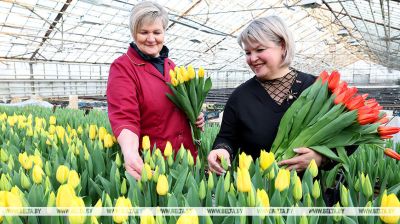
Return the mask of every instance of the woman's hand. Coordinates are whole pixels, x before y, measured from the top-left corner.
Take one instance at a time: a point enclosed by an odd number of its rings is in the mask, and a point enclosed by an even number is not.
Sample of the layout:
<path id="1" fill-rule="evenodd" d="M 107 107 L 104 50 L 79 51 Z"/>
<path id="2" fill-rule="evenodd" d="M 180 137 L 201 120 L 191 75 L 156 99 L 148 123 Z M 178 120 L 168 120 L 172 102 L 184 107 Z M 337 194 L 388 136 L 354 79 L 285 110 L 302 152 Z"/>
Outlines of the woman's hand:
<path id="1" fill-rule="evenodd" d="M 137 181 L 141 179 L 141 174 L 144 164 L 142 159 L 138 152 L 136 151 L 137 152 L 128 153 L 128 155 L 124 155 L 125 168 L 128 173 L 134 177 Z"/>
<path id="2" fill-rule="evenodd" d="M 217 149 L 210 151 L 210 152 L 207 159 L 208 159 L 209 170 L 216 173 L 216 174 L 220 175 L 226 172 L 222 167 L 220 163 L 222 161 L 219 159 L 224 158 L 227 162 L 229 167 L 230 165 L 230 156 L 229 152 L 225 149 Z"/>
<path id="3" fill-rule="evenodd" d="M 318 167 L 320 167 L 324 158 L 322 155 L 309 148 L 298 148 L 292 150 L 298 154 L 294 157 L 290 159 L 286 160 L 284 160 L 278 163 L 279 166 L 284 165 L 288 165 L 287 169 L 291 170 L 294 169 L 298 172 L 301 172 L 306 170 L 308 166 L 312 159 L 314 159 Z"/>
<path id="4" fill-rule="evenodd" d="M 204 127 L 205 123 L 204 115 L 201 111 L 199 115 L 197 118 L 197 119 L 195 123 L 196 127 L 200 128 L 203 132 L 204 131 Z"/>

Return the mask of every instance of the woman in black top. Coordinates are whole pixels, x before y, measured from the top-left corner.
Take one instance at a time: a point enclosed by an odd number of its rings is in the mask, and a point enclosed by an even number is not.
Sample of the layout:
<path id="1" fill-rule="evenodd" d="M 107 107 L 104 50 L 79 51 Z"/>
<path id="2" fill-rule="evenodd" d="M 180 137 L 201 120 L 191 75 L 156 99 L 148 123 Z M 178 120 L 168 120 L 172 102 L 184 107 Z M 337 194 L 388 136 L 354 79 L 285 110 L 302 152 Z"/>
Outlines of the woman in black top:
<path id="1" fill-rule="evenodd" d="M 218 157 L 224 157 L 230 163 L 232 155 L 236 155 L 239 149 L 254 158 L 259 157 L 261 149 L 269 150 L 276 136 L 279 124 L 284 114 L 298 96 L 308 87 L 313 84 L 315 77 L 311 75 L 298 71 L 290 67 L 294 54 L 294 42 L 290 32 L 282 20 L 275 15 L 254 20 L 238 37 L 238 43 L 245 50 L 247 63 L 255 74 L 255 76 L 238 87 L 232 94 L 226 104 L 220 131 L 214 143 L 213 149 L 208 156 L 209 169 L 221 175 L 224 171 L 220 164 Z M 288 165 L 288 169 L 295 169 L 299 172 L 304 171 L 313 158 L 319 166 L 323 165 L 327 159 L 318 153 L 308 148 L 293 149 L 299 155 L 289 160 L 281 161 L 278 165 Z"/>

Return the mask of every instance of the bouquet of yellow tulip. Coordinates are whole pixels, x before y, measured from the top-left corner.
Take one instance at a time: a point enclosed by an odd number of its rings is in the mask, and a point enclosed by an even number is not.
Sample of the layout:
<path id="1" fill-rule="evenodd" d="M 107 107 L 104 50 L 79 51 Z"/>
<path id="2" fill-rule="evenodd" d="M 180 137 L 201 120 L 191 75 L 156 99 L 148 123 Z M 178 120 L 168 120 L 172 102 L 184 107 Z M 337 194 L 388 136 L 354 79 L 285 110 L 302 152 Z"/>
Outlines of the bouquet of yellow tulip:
<path id="1" fill-rule="evenodd" d="M 335 71 L 330 75 L 324 70 L 316 81 L 316 82 L 304 91 L 285 113 L 280 123 L 277 135 L 273 143 L 271 151 L 275 153 L 277 160 L 292 158 L 296 153 L 290 150 L 298 147 L 308 147 L 333 160 L 341 162 L 347 158 L 344 146 L 375 143 L 383 144 L 385 139 L 390 138 L 395 134 L 400 131 L 399 127 L 388 127 L 384 125 L 388 122 L 385 113 L 380 111 L 382 108 L 375 99 L 367 99 L 367 94 L 362 95 L 357 93 L 357 89 L 354 87 L 348 88 L 346 81 L 341 81 L 339 72 Z M 330 149 L 336 148 L 338 156 Z"/>
<path id="2" fill-rule="evenodd" d="M 167 94 L 168 98 L 185 113 L 189 120 L 192 128 L 193 134 L 194 142 L 200 154 L 200 157 L 203 161 L 206 157 L 206 153 L 205 150 L 202 150 L 201 143 L 201 133 L 200 129 L 195 126 L 195 122 L 201 111 L 202 106 L 207 95 L 212 86 L 211 78 L 204 78 L 205 71 L 201 66 L 197 72 L 197 77 L 195 71 L 193 67 L 190 65 L 186 68 L 182 66 L 180 67 L 175 67 L 175 69 L 170 71 L 171 83 L 168 83 L 168 85 L 172 91 L 173 94 Z"/>

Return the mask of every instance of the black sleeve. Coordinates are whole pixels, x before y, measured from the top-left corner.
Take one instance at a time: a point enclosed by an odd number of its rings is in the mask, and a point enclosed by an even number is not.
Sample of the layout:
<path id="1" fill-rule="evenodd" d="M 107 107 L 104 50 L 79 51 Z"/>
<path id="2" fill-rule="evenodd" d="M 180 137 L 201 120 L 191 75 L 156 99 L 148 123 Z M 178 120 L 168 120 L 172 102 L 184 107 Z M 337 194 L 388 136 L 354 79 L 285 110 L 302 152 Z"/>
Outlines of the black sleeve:
<path id="1" fill-rule="evenodd" d="M 231 161 L 234 155 L 236 155 L 238 146 L 237 139 L 239 129 L 238 126 L 238 117 L 237 112 L 234 105 L 235 98 L 232 94 L 228 100 L 224 108 L 223 117 L 220 130 L 214 142 L 212 149 L 217 149 L 221 148 L 225 149 L 229 152 L 231 156 Z"/>

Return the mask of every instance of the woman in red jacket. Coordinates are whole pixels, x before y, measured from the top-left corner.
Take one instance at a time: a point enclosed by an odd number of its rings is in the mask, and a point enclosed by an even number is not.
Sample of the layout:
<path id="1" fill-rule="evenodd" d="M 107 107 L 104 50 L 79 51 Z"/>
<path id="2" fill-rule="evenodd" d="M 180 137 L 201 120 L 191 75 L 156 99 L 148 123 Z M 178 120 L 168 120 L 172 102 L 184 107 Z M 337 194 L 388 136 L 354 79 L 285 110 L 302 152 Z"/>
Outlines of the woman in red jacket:
<path id="1" fill-rule="evenodd" d="M 111 64 L 107 88 L 108 114 L 112 129 L 121 147 L 124 158 L 126 171 L 139 180 L 143 165 L 139 151 L 141 147 L 140 139 L 147 134 L 150 138 L 152 144 L 163 150 L 167 141 L 171 142 L 173 149 L 178 150 L 181 144 L 191 152 L 193 157 L 196 158 L 197 152 L 193 143 L 189 123 L 183 113 L 166 97 L 166 93 L 172 93 L 166 83 L 170 81 L 169 71 L 176 66 L 168 57 L 168 49 L 164 44 L 164 37 L 168 22 L 168 15 L 165 9 L 157 3 L 151 2 L 141 2 L 135 6 L 131 13 L 129 23 L 131 34 L 134 40 L 131 44 L 127 52 L 118 58 Z M 200 113 L 196 125 L 201 129 L 204 125 L 204 118 Z"/>

